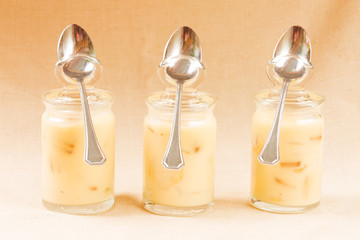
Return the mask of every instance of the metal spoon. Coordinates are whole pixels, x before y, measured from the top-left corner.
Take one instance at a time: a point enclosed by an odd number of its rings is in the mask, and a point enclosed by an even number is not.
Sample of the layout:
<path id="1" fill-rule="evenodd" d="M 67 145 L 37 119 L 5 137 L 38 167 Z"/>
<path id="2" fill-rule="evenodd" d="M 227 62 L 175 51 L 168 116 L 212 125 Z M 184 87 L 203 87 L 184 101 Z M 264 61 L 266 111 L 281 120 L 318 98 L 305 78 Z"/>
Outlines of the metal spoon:
<path id="1" fill-rule="evenodd" d="M 84 79 L 93 73 L 95 67 L 92 62 L 85 58 L 82 57 L 73 59 L 68 62 L 63 66 L 63 70 L 65 74 L 78 82 L 84 117 L 85 131 L 85 155 L 84 157 L 86 162 L 91 165 L 102 164 L 106 159 L 97 140 L 94 130 L 91 118 L 85 87 L 84 83 Z"/>
<path id="2" fill-rule="evenodd" d="M 177 170 L 182 168 L 184 166 L 184 162 L 181 149 L 180 132 L 180 121 L 182 89 L 185 81 L 192 79 L 197 76 L 199 72 L 198 68 L 203 68 L 201 61 L 201 48 L 199 39 L 194 31 L 188 27 L 181 27 L 173 33 L 168 42 L 164 54 L 164 58 L 160 66 L 166 66 L 166 74 L 171 78 L 175 80 L 177 84 L 174 117 L 170 136 L 168 144 L 162 163 L 165 168 Z"/>
<path id="3" fill-rule="evenodd" d="M 190 27 L 184 26 L 179 28 L 172 34 L 167 43 L 165 49 L 163 57 L 163 61 L 160 63 L 160 67 L 166 66 L 175 60 L 180 56 L 186 56 L 190 57 L 194 59 L 199 68 L 204 68 L 202 61 L 202 51 L 199 38 L 193 30 Z"/>
<path id="4" fill-rule="evenodd" d="M 298 79 L 304 76 L 307 71 L 306 66 L 311 66 L 310 59 L 311 61 L 311 44 L 306 32 L 301 26 L 291 26 L 282 36 L 277 43 L 271 63 L 274 64 L 274 71 L 283 81 L 279 102 L 274 121 L 268 137 L 261 152 L 258 157 L 258 159 L 262 164 L 274 165 L 280 160 L 279 151 L 279 146 L 280 124 L 288 88 L 290 82 Z"/>
<path id="5" fill-rule="evenodd" d="M 94 47 L 89 36 L 83 28 L 78 25 L 74 24 L 69 24 L 63 31 L 59 39 L 57 52 L 58 60 L 66 60 L 77 54 L 88 55 L 86 56 L 96 57 Z"/>
<path id="6" fill-rule="evenodd" d="M 66 27 L 60 37 L 58 45 L 58 60 L 66 63 L 61 67 L 64 74 L 77 82 L 79 87 L 83 113 L 84 114 L 85 136 L 85 152 L 84 157 L 86 162 L 91 165 L 100 164 L 106 161 L 106 159 L 97 140 L 94 130 L 89 109 L 86 92 L 84 81 L 94 74 L 95 68 L 94 63 L 99 63 L 95 57 L 95 53 L 93 45 L 87 33 L 78 25 L 73 24 Z"/>

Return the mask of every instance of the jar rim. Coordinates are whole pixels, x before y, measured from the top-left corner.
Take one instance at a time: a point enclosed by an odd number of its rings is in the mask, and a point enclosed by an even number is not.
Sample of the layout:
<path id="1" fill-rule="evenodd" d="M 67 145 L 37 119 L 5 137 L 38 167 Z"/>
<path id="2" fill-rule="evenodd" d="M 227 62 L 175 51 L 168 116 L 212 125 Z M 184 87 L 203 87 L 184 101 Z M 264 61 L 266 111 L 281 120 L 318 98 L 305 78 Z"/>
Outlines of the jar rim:
<path id="1" fill-rule="evenodd" d="M 325 96 L 307 90 L 301 89 L 289 90 L 285 100 L 285 106 L 293 107 L 293 108 L 297 107 L 310 108 L 314 107 L 319 106 L 325 101 Z M 261 90 L 255 93 L 255 99 L 257 103 L 261 103 L 262 105 L 266 105 L 270 107 L 277 107 L 279 102 L 280 93 L 280 89 L 273 88 L 275 89 L 267 89 Z"/>
<path id="2" fill-rule="evenodd" d="M 217 98 L 209 93 L 198 91 L 191 89 L 184 89 L 182 94 L 181 109 L 183 111 L 204 111 L 210 109 L 216 104 Z M 146 104 L 159 110 L 169 111 L 173 111 L 175 107 L 175 103 L 176 91 L 167 89 L 168 90 L 154 92 L 149 95 L 145 97 Z"/>
<path id="3" fill-rule="evenodd" d="M 68 105 L 70 106 L 81 105 L 80 93 L 77 87 L 72 88 L 68 87 L 63 88 L 50 90 L 42 94 L 42 99 L 45 104 L 58 105 Z M 100 89 L 89 87 L 91 88 L 86 88 L 87 96 L 88 101 L 89 105 L 95 105 L 112 104 L 114 101 L 114 97 L 112 93 L 108 91 Z"/>

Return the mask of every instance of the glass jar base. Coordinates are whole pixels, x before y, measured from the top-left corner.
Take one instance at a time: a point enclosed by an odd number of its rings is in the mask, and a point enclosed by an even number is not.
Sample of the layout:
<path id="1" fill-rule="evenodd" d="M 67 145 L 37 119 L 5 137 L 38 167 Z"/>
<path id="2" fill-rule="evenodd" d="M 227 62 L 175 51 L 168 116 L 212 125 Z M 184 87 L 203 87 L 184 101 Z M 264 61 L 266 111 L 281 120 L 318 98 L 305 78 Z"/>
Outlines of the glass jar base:
<path id="1" fill-rule="evenodd" d="M 143 207 L 148 211 L 156 214 L 168 216 L 184 216 L 182 217 L 192 216 L 209 211 L 213 205 L 213 202 L 206 204 L 198 206 L 186 207 L 180 207 L 163 205 L 155 203 L 152 202 L 145 199 L 143 201 Z"/>
<path id="2" fill-rule="evenodd" d="M 114 197 L 112 197 L 112 198 L 103 202 L 94 204 L 86 205 L 74 205 L 76 206 L 70 205 L 61 205 L 48 202 L 49 201 L 42 200 L 43 205 L 49 210 L 59 212 L 71 214 L 91 214 L 103 212 L 109 209 L 113 206 L 114 202 Z"/>
<path id="3" fill-rule="evenodd" d="M 304 206 L 283 206 L 264 202 L 255 198 L 251 196 L 250 201 L 251 205 L 256 208 L 261 210 L 270 212 L 275 213 L 302 213 L 310 210 L 316 208 L 319 204 L 321 202 L 317 202 L 313 204 Z"/>

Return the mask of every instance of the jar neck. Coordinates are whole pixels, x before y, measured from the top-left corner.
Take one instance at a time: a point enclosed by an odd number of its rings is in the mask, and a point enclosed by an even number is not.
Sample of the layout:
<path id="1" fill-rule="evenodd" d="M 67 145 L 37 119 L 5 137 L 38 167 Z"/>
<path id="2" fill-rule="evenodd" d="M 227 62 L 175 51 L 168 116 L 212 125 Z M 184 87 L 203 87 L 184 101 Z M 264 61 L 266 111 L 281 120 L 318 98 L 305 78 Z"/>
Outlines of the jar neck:
<path id="1" fill-rule="evenodd" d="M 56 89 L 46 92 L 42 95 L 42 99 L 45 105 L 48 112 L 56 113 L 57 112 L 65 114 L 73 114 L 77 113 L 82 114 L 82 105 L 79 90 L 75 88 L 64 88 L 60 89 Z M 98 112 L 111 110 L 110 109 L 113 103 L 113 96 L 110 92 L 94 88 L 89 88 L 91 89 L 86 89 L 87 94 L 87 98 L 90 110 Z"/>
<path id="2" fill-rule="evenodd" d="M 202 111 L 182 111 L 180 116 L 181 118 L 180 122 L 197 121 L 205 121 L 209 118 L 213 118 L 214 116 L 213 112 L 214 106 Z M 174 110 L 168 110 L 160 109 L 157 107 L 152 106 L 148 104 L 148 111 L 147 118 L 154 119 L 161 121 L 172 122 L 174 118 Z"/>
<path id="3" fill-rule="evenodd" d="M 216 102 L 216 98 L 209 94 L 204 92 L 195 91 L 185 89 L 181 97 L 181 112 L 184 113 L 191 112 L 195 112 L 212 111 Z M 152 94 L 146 98 L 146 103 L 149 108 L 157 111 L 168 112 L 174 112 L 175 107 L 176 103 L 176 91 L 171 90 L 167 89 L 166 91 L 162 92 L 156 92 Z"/>
<path id="4" fill-rule="evenodd" d="M 80 104 L 71 104 L 73 105 L 65 104 L 55 104 L 53 103 L 45 102 L 46 112 L 54 116 L 62 117 L 77 118 L 83 118 L 83 114 L 82 105 Z M 97 104 L 89 104 L 89 107 L 92 115 L 94 115 L 101 114 L 106 112 L 111 111 L 112 103 L 113 102 L 107 102 L 109 103 L 99 105 Z"/>
<path id="5" fill-rule="evenodd" d="M 292 89 L 287 92 L 285 103 L 285 108 L 291 111 L 299 111 L 318 107 L 320 108 L 325 99 L 324 97 L 313 92 L 302 89 Z M 255 96 L 256 102 L 259 105 L 267 106 L 270 110 L 272 108 L 276 109 L 279 103 L 280 95 L 280 89 L 273 88 L 275 89 L 267 89 L 259 91 Z"/>
<path id="6" fill-rule="evenodd" d="M 319 114 L 321 111 L 322 104 L 320 104 L 312 106 L 307 106 L 305 107 L 300 105 L 288 104 L 285 103 L 283 111 L 283 115 L 286 116 L 310 116 L 315 114 Z M 270 104 L 265 101 L 256 101 L 257 111 L 266 112 L 274 114 L 277 110 L 278 106 L 274 104 Z"/>

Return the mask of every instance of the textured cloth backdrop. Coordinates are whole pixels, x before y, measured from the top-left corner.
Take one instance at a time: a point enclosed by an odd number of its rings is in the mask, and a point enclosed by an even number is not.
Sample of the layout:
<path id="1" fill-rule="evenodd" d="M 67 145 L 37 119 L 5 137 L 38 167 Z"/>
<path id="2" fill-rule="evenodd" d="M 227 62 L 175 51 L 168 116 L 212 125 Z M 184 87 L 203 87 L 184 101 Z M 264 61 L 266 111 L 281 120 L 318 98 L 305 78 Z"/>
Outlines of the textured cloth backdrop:
<path id="1" fill-rule="evenodd" d="M 0 0 L 0 104 L 0 151 L 1 155 L 0 182 L 0 239 L 206 239 L 267 239 L 355 239 L 360 237 L 358 228 L 360 224 L 360 163 L 359 159 L 360 153 L 360 79 L 360 1 L 353 0 L 293 1 L 283 0 L 267 1 L 253 0 L 204 1 L 184 0 L 122 1 L 114 0 L 94 1 L 40 1 Z M 97 55 L 104 67 L 103 77 L 96 86 L 113 92 L 117 98 L 113 109 L 117 118 L 116 169 L 116 205 L 108 212 L 94 216 L 75 216 L 49 212 L 41 204 L 41 155 L 40 118 L 44 108 L 41 99 L 42 92 L 63 86 L 54 77 L 53 68 L 57 59 L 56 52 L 58 38 L 62 30 L 70 23 L 76 23 L 86 29 L 94 43 Z M 218 136 L 216 178 L 216 199 L 213 211 L 193 218 L 174 218 L 157 216 L 142 210 L 140 204 L 142 184 L 142 122 L 147 110 L 143 98 L 152 92 L 163 88 L 156 73 L 167 40 L 172 32 L 182 25 L 188 25 L 196 31 L 201 40 L 204 62 L 207 70 L 206 81 L 198 88 L 218 96 L 216 111 L 218 123 Z M 323 112 L 326 124 L 322 203 L 318 208 L 308 213 L 296 215 L 282 215 L 266 213 L 252 208 L 248 205 L 251 139 L 251 118 L 255 108 L 253 93 L 259 90 L 273 87 L 265 74 L 266 63 L 270 60 L 277 40 L 288 27 L 294 24 L 304 26 L 312 40 L 314 74 L 307 88 L 326 96 Z"/>

